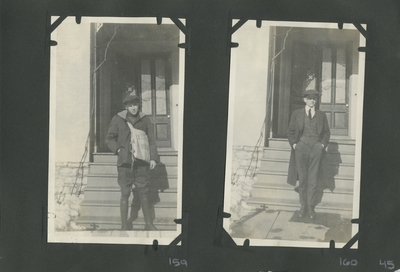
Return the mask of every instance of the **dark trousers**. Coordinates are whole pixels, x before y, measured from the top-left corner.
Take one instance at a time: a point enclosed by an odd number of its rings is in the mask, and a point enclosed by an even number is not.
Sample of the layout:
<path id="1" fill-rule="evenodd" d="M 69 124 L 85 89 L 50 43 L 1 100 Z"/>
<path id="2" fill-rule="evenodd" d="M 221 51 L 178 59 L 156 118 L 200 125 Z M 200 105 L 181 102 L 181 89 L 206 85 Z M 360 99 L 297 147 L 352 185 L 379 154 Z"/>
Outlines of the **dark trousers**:
<path id="1" fill-rule="evenodd" d="M 132 190 L 133 186 L 135 187 L 134 196 L 136 190 L 139 195 L 147 195 L 149 191 L 150 185 L 150 177 L 148 173 L 149 166 L 145 163 L 134 164 L 133 169 L 129 166 L 124 166 L 118 167 L 118 183 L 121 189 L 121 199 L 128 199 Z"/>
<path id="2" fill-rule="evenodd" d="M 301 141 L 297 143 L 295 149 L 295 153 L 296 167 L 299 177 L 299 188 L 300 204 L 307 206 L 315 206 L 318 202 L 316 194 L 317 188 L 317 178 L 322 156 L 323 148 L 322 144 L 320 142 L 305 144 Z"/>
<path id="3" fill-rule="evenodd" d="M 155 219 L 155 213 L 154 204 L 149 197 L 151 180 L 148 172 L 149 170 L 149 165 L 144 162 L 137 161 L 133 166 L 133 168 L 124 166 L 118 167 L 118 183 L 121 189 L 120 211 L 121 213 L 121 229 L 124 230 L 133 229 L 132 222 L 138 218 L 138 212 L 141 206 L 144 218 L 146 230 L 157 230 L 153 223 Z M 131 207 L 131 215 L 128 221 L 128 201 L 131 191 L 133 192 L 134 198 Z M 133 186 L 135 187 L 132 191 Z"/>

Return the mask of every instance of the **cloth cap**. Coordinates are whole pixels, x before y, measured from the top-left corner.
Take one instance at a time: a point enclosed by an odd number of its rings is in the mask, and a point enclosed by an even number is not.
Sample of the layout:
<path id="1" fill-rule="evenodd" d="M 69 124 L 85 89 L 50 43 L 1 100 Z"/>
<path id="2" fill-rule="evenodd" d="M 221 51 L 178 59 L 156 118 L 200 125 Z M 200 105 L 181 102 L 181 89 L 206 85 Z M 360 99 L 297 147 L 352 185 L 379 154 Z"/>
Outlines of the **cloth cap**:
<path id="1" fill-rule="evenodd" d="M 309 89 L 311 90 L 307 90 L 303 92 L 303 97 L 311 96 L 312 95 L 317 96 L 319 95 L 318 91 L 317 91 L 313 89 Z"/>
<path id="2" fill-rule="evenodd" d="M 135 102 L 140 103 L 140 98 L 137 96 L 133 94 L 129 94 L 124 98 L 123 103 L 124 104 L 126 104 L 131 102 Z"/>

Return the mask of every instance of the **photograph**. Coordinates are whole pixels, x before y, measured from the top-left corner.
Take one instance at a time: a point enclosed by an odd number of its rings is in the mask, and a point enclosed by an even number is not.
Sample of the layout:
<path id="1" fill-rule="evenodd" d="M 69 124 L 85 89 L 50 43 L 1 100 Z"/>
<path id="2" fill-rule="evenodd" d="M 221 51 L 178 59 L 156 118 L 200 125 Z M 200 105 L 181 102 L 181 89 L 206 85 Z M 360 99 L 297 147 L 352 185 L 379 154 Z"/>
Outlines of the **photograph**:
<path id="1" fill-rule="evenodd" d="M 231 214 L 230 218 L 224 219 L 223 227 L 238 245 L 249 239 L 251 246 L 313 247 L 326 249 L 333 240 L 338 248 L 344 246 L 358 231 L 358 224 L 352 224 L 351 220 L 359 218 L 360 182 L 365 56 L 358 48 L 365 46 L 365 39 L 353 24 L 345 24 L 340 30 L 337 23 L 293 22 L 262 21 L 261 27 L 257 27 L 256 21 L 249 20 L 232 35 L 232 42 L 238 43 L 239 47 L 231 49 L 231 60 L 230 75 L 224 211 Z"/>
<path id="2" fill-rule="evenodd" d="M 50 60 L 49 166 L 48 195 L 48 242 L 61 243 L 152 244 L 155 239 L 161 245 L 169 245 L 181 232 L 181 226 L 173 220 L 181 218 L 182 180 L 182 150 L 185 50 L 178 47 L 185 39 L 184 35 L 170 19 L 165 19 L 158 25 L 156 18 L 84 17 L 77 23 L 74 17 L 68 17 L 51 33 Z M 52 24 L 62 17 L 52 16 Z"/>

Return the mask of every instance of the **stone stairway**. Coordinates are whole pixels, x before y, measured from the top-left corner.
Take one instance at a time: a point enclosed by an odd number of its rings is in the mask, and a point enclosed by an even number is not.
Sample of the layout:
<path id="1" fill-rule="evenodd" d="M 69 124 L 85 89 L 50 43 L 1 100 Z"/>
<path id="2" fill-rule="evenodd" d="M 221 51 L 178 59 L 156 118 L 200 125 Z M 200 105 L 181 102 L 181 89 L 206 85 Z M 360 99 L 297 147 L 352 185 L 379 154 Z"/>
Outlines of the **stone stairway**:
<path id="1" fill-rule="evenodd" d="M 84 190 L 84 199 L 81 203 L 80 215 L 76 223 L 89 229 L 103 230 L 120 229 L 121 225 L 120 216 L 120 188 L 117 182 L 117 168 L 116 166 L 117 156 L 110 153 L 98 153 L 94 155 L 93 162 L 89 164 L 89 168 L 87 184 Z M 160 178 L 168 180 L 168 188 L 159 192 L 160 202 L 155 205 L 156 218 L 154 223 L 159 230 L 176 230 L 176 225 L 173 220 L 179 217 L 177 213 L 177 152 L 173 151 L 159 151 L 160 161 L 155 170 L 152 170 L 153 174 L 157 173 L 158 175 L 151 178 Z M 136 230 L 144 230 L 144 221 L 142 211 L 140 210 L 138 219 L 134 221 L 133 228 Z M 131 194 L 130 202 L 133 199 Z"/>
<path id="2" fill-rule="evenodd" d="M 290 152 L 290 148 L 287 139 L 269 139 L 269 146 L 264 149 L 261 165 L 256 174 L 257 180 L 252 187 L 252 195 L 247 201 L 248 204 L 254 206 L 266 206 L 271 209 L 290 211 L 294 211 L 299 209 L 299 197 L 298 193 L 294 191 L 294 187 L 286 183 Z M 354 171 L 355 149 L 355 142 L 351 140 L 333 140 L 329 143 L 326 155 L 326 159 L 328 163 L 328 176 L 335 179 L 335 189 L 333 193 L 328 189 L 325 189 L 322 201 L 316 208 L 316 212 L 338 213 L 346 216 L 351 217 L 353 204 Z"/>

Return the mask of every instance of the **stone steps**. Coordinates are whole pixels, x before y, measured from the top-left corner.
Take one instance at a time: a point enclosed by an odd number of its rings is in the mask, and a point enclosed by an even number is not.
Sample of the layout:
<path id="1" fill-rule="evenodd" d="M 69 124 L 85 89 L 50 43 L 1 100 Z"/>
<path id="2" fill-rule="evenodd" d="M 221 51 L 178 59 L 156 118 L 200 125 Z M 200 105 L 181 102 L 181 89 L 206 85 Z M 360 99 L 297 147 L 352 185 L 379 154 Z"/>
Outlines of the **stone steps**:
<path id="1" fill-rule="evenodd" d="M 96 163 L 110 163 L 114 165 L 116 165 L 117 161 L 117 155 L 116 155 L 112 153 L 96 153 L 94 154 L 93 155 L 93 162 Z M 160 161 L 165 164 L 176 164 L 177 162 L 177 154 L 179 154 L 175 151 L 159 151 L 158 154 L 159 152 Z"/>
<path id="2" fill-rule="evenodd" d="M 328 152 L 332 152 L 334 151 L 342 153 L 350 153 L 355 154 L 355 141 L 353 140 L 341 139 L 331 139 L 328 146 Z M 273 148 L 286 149 L 290 150 L 290 146 L 287 139 L 270 139 L 269 142 L 269 147 L 267 148 Z"/>
<path id="3" fill-rule="evenodd" d="M 288 184 L 284 184 L 262 183 L 256 182 L 253 186 L 252 197 L 258 198 L 267 197 L 274 199 L 280 199 L 284 198 L 296 201 L 300 200 L 299 199 L 299 194 L 294 191 L 294 187 Z M 332 203 L 335 202 L 338 204 L 353 204 L 353 191 L 344 189 L 336 189 L 333 194 L 329 189 L 325 189 L 323 196 L 323 201 Z"/>
<path id="4" fill-rule="evenodd" d="M 257 206 L 266 206 L 281 210 L 294 211 L 299 209 L 299 197 L 298 193 L 294 191 L 294 187 L 286 183 L 291 149 L 287 139 L 269 139 L 269 147 L 264 148 L 263 152 L 263 156 L 260 160 L 260 167 L 256 173 L 256 181 L 252 186 L 251 197 L 246 201 L 248 205 Z M 327 170 L 328 176 L 335 180 L 335 189 L 333 193 L 326 189 L 323 196 L 322 201 L 317 207 L 317 210 L 327 212 L 331 211 L 340 212 L 350 216 L 353 204 L 354 170 L 355 150 L 355 141 L 342 139 L 334 139 L 328 144 L 326 155 L 326 160 L 328 165 Z"/>
<path id="5" fill-rule="evenodd" d="M 275 184 L 287 184 L 287 170 L 286 172 L 264 171 L 259 170 L 257 173 L 257 182 L 262 183 L 266 183 L 266 184 L 270 183 Z M 353 177 L 351 176 L 335 176 L 335 190 L 340 189 L 353 190 Z"/>
<path id="6" fill-rule="evenodd" d="M 342 163 L 349 164 L 354 164 L 355 154 L 353 153 L 349 153 L 334 151 L 327 151 L 326 153 L 326 157 L 325 157 L 327 161 L 333 164 L 338 164 Z M 263 154 L 263 158 L 266 159 L 290 160 L 290 148 L 265 148 Z"/>
<path id="7" fill-rule="evenodd" d="M 75 222 L 81 226 L 84 226 L 88 230 L 92 229 L 95 230 L 119 230 L 121 227 L 121 221 L 120 217 L 111 217 L 103 216 L 105 217 L 93 216 L 82 216 Z M 158 230 L 163 231 L 176 231 L 177 227 L 176 223 L 170 218 L 159 218 L 154 219 L 154 224 Z M 139 217 L 138 219 L 134 221 L 133 228 L 138 231 L 143 230 L 145 225 L 143 218 Z"/>
<path id="8" fill-rule="evenodd" d="M 116 165 L 113 163 L 92 163 L 90 164 L 89 165 L 89 173 L 92 174 L 112 174 L 116 175 L 118 173 Z M 175 164 L 165 164 L 157 166 L 160 167 L 158 168 L 163 167 L 165 168 L 165 174 L 169 176 L 169 175 L 176 176 L 177 174 L 177 165 Z M 150 169 L 148 174 L 152 175 L 152 171 L 153 172 L 157 170 L 155 168 L 154 170 Z"/>
<path id="9" fill-rule="evenodd" d="M 96 153 L 93 157 L 93 163 L 89 163 L 89 170 L 87 180 L 87 184 L 84 189 L 84 200 L 80 203 L 80 216 L 75 223 L 91 228 L 92 223 L 98 227 L 104 229 L 120 229 L 120 189 L 117 182 L 117 169 L 116 164 L 117 160 L 117 156 L 111 153 Z M 168 180 L 168 188 L 158 194 L 161 201 L 155 205 L 156 218 L 155 223 L 160 230 L 176 230 L 176 225 L 173 220 L 181 217 L 177 215 L 178 161 L 177 152 L 173 151 L 159 151 L 160 160 L 155 169 L 148 172 L 152 179 Z M 139 211 L 139 218 L 134 223 L 134 229 L 140 230 L 144 228 L 143 215 Z"/>
<path id="10" fill-rule="evenodd" d="M 96 200 L 84 200 L 80 203 L 81 207 L 80 216 L 88 216 L 111 217 L 118 217 L 120 214 L 120 201 L 110 200 L 102 200 L 100 201 Z M 159 202 L 154 206 L 155 208 L 156 217 L 175 219 L 177 218 L 177 202 Z M 142 213 L 139 211 L 139 217 L 142 217 Z"/>
<path id="11" fill-rule="evenodd" d="M 299 200 L 287 199 L 286 198 L 278 199 L 262 197 L 250 197 L 246 202 L 250 205 L 256 207 L 264 207 L 270 210 L 278 210 L 294 212 L 300 208 Z M 318 212 L 331 213 L 338 213 L 344 215 L 348 218 L 352 218 L 352 205 L 348 204 L 343 204 L 339 205 L 335 202 L 322 201 L 315 209 L 318 214 Z"/>
<path id="12" fill-rule="evenodd" d="M 261 169 L 273 169 L 274 171 L 281 172 L 285 172 L 287 173 L 289 165 L 289 160 L 283 159 L 276 159 L 270 158 L 266 159 L 265 158 L 261 159 Z M 335 175 L 350 176 L 354 176 L 354 164 L 344 164 L 346 163 L 334 164 L 328 162 L 328 168 L 330 173 L 335 173 Z"/>
<path id="13" fill-rule="evenodd" d="M 94 201 L 94 200 L 98 201 L 107 200 L 119 200 L 121 196 L 120 190 L 120 186 L 88 186 L 84 188 L 84 199 L 87 200 Z M 170 188 L 158 193 L 161 200 L 161 201 L 172 202 L 177 200 L 177 189 L 175 188 Z"/>
<path id="14" fill-rule="evenodd" d="M 118 185 L 117 180 L 117 174 L 93 174 L 89 173 L 88 176 L 87 181 L 87 185 L 90 186 L 106 186 L 111 187 L 117 185 Z M 177 176 L 175 175 L 170 175 L 172 176 L 168 176 L 168 183 L 170 188 L 176 188 L 177 186 Z"/>

